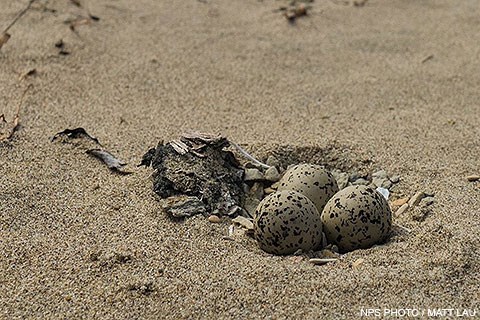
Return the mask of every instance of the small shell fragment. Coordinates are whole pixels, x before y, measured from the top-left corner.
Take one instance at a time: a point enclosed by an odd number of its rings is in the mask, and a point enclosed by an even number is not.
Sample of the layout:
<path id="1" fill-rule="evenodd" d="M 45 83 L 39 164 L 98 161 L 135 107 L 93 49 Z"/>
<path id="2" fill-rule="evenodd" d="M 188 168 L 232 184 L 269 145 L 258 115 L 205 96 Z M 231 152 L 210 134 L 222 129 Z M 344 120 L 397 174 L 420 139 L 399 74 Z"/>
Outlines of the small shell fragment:
<path id="1" fill-rule="evenodd" d="M 221 221 L 220 217 L 219 217 L 216 215 L 211 215 L 208 217 L 208 221 L 212 223 L 220 223 Z"/>
<path id="2" fill-rule="evenodd" d="M 396 215 L 397 217 L 402 215 L 408 210 L 409 206 L 409 204 L 408 203 L 404 203 L 395 213 L 395 217 Z"/>
<path id="3" fill-rule="evenodd" d="M 312 258 L 308 260 L 310 261 L 309 262 L 315 265 L 322 265 L 326 264 L 330 262 L 334 262 L 338 260 L 339 259 L 331 258 Z"/>
<path id="4" fill-rule="evenodd" d="M 352 263 L 352 268 L 357 269 L 360 265 L 364 263 L 365 259 L 361 258 L 358 259 Z"/>
<path id="5" fill-rule="evenodd" d="M 253 222 L 249 219 L 242 216 L 237 216 L 236 218 L 232 219 L 232 222 L 242 226 L 243 227 L 248 230 L 253 230 L 254 228 Z"/>
<path id="6" fill-rule="evenodd" d="M 467 181 L 472 182 L 474 182 L 480 180 L 480 175 L 470 175 L 466 177 Z"/>
<path id="7" fill-rule="evenodd" d="M 425 197 L 425 193 L 421 191 L 419 192 L 418 192 L 413 196 L 412 196 L 408 202 L 409 206 L 413 207 L 417 205 L 418 205 L 421 200 L 421 199 Z"/>

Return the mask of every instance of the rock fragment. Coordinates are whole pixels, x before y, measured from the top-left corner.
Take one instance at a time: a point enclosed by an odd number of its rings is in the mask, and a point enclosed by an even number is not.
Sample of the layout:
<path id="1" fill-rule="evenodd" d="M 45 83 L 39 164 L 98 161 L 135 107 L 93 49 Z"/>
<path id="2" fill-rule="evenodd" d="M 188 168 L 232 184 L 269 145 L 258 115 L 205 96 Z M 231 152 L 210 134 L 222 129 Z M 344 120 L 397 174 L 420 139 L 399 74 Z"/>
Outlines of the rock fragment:
<path id="1" fill-rule="evenodd" d="M 189 196 L 181 195 L 179 196 L 174 196 L 164 199 L 162 205 L 164 209 L 171 217 L 176 218 L 180 218 L 189 217 L 198 214 L 206 214 L 206 208 L 203 202 L 198 198 L 194 196 Z"/>
<path id="2" fill-rule="evenodd" d="M 420 201 L 420 205 L 424 206 L 428 206 L 432 205 L 435 201 L 434 197 L 425 197 Z"/>
<path id="3" fill-rule="evenodd" d="M 255 182 L 248 192 L 249 196 L 259 200 L 262 200 L 264 196 L 264 189 L 263 184 L 259 182 Z"/>
<path id="4" fill-rule="evenodd" d="M 346 173 L 342 172 L 338 170 L 332 170 L 331 172 L 337 182 L 337 184 L 340 190 L 348 186 L 349 179 L 349 175 Z"/>
<path id="5" fill-rule="evenodd" d="M 245 171 L 244 177 L 244 181 L 249 182 L 257 181 L 261 181 L 265 180 L 265 178 L 261 171 L 255 168 L 246 168 Z"/>
<path id="6" fill-rule="evenodd" d="M 208 221 L 212 223 L 220 223 L 221 221 L 220 217 L 219 217 L 216 215 L 211 215 L 208 217 Z"/>
<path id="7" fill-rule="evenodd" d="M 399 182 L 400 180 L 400 176 L 397 175 L 390 178 L 390 180 L 391 182 L 395 184 Z"/>
<path id="8" fill-rule="evenodd" d="M 272 167 L 276 167 L 279 168 L 281 164 L 280 163 L 280 162 L 275 156 L 271 155 L 267 158 L 266 163 L 266 164 Z"/>
<path id="9" fill-rule="evenodd" d="M 369 185 L 370 182 L 367 180 L 363 178 L 359 178 L 357 179 L 351 183 L 353 184 L 351 185 Z"/>
<path id="10" fill-rule="evenodd" d="M 276 167 L 273 166 L 266 170 L 264 178 L 268 181 L 271 182 L 275 182 L 279 181 L 281 176 Z"/>
<path id="11" fill-rule="evenodd" d="M 395 206 L 399 207 L 403 205 L 408 202 L 409 198 L 407 197 L 403 197 L 405 198 L 401 198 L 394 200 L 391 204 L 393 205 L 391 206 Z"/>
<path id="12" fill-rule="evenodd" d="M 474 182 L 480 180 L 480 175 L 470 175 L 466 177 L 467 181 L 472 182 Z"/>

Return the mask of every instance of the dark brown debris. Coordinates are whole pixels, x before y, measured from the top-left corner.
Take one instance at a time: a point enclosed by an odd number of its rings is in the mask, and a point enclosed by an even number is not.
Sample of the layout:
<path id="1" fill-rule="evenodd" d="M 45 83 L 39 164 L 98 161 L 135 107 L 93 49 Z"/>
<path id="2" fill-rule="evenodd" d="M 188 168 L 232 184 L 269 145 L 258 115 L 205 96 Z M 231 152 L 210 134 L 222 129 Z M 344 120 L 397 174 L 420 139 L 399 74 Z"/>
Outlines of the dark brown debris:
<path id="1" fill-rule="evenodd" d="M 54 135 L 51 139 L 52 142 L 58 139 L 62 138 L 75 139 L 82 138 L 86 138 L 95 142 L 95 143 L 100 145 L 100 144 L 99 140 L 95 137 L 87 133 L 85 129 L 81 127 L 73 129 L 66 129 Z"/>

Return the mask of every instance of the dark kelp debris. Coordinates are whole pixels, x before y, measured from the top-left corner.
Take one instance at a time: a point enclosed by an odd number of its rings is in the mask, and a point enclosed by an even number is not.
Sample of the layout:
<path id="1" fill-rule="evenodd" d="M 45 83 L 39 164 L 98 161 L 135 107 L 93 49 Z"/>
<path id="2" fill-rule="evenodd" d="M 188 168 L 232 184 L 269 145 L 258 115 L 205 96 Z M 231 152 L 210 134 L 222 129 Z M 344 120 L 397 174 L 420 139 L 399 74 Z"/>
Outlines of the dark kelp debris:
<path id="1" fill-rule="evenodd" d="M 175 217 L 184 216 L 189 216 L 195 213 L 211 212 L 218 215 L 234 216 L 242 211 L 241 207 L 243 199 L 242 185 L 244 172 L 239 163 L 231 152 L 223 149 L 229 146 L 229 141 L 225 138 L 218 135 L 212 135 L 200 133 L 192 133 L 184 135 L 179 139 L 165 144 L 161 141 L 156 148 L 152 148 L 144 155 L 141 165 L 151 165 L 155 170 L 153 177 L 153 191 L 162 198 L 184 196 L 178 199 L 168 199 L 164 201 L 165 210 Z M 174 208 L 168 204 L 173 202 Z M 198 203 L 203 203 L 205 209 Z"/>
<path id="2" fill-rule="evenodd" d="M 95 137 L 87 133 L 85 129 L 81 127 L 73 129 L 66 129 L 62 131 L 55 134 L 51 139 L 52 142 L 58 139 L 61 139 L 66 138 L 71 139 L 86 138 L 95 142 L 95 143 L 100 145 L 100 144 L 99 140 Z"/>
<path id="3" fill-rule="evenodd" d="M 109 152 L 105 150 L 99 149 L 90 149 L 86 151 L 86 153 L 101 160 L 104 164 L 106 164 L 109 169 L 124 174 L 130 174 L 130 172 L 126 172 L 119 170 L 127 164 L 118 159 Z"/>
<path id="4" fill-rule="evenodd" d="M 127 175 L 125 174 L 130 174 L 133 172 L 124 171 L 120 171 L 126 164 L 114 156 L 109 152 L 103 149 L 97 148 L 92 148 L 92 142 L 97 145 L 101 145 L 98 139 L 89 134 L 84 128 L 81 127 L 73 129 L 66 129 L 54 135 L 51 139 L 52 142 L 58 140 L 63 143 L 67 143 L 70 139 L 86 139 L 81 141 L 77 146 L 83 149 L 88 149 L 84 152 L 100 160 L 111 170 L 120 174 Z M 91 144 L 88 147 L 88 142 Z"/>

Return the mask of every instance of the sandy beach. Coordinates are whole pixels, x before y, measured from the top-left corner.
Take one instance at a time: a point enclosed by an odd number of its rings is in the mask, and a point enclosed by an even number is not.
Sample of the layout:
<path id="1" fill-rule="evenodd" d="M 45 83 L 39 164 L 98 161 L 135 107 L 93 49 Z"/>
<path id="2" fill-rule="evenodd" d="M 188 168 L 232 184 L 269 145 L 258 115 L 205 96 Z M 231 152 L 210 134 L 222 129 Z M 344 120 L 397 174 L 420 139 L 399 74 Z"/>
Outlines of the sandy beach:
<path id="1" fill-rule="evenodd" d="M 385 318 L 391 310 L 414 309 L 421 313 L 417 318 L 427 318 L 430 309 L 452 309 L 480 317 L 480 181 L 468 181 L 467 176 L 480 175 L 480 9 L 475 1 L 381 1 L 315 1 L 308 4 L 308 14 L 289 23 L 284 14 L 290 2 L 277 0 L 96 1 L 38 0 L 7 32 L 12 36 L 0 49 L 0 113 L 11 122 L 19 105 L 19 129 L 0 144 L 0 319 L 357 319 L 368 309 L 375 309 Z M 152 189 L 152 168 L 137 167 L 147 149 L 192 130 L 222 134 L 262 161 L 274 154 L 286 163 L 311 162 L 347 172 L 371 173 L 381 169 L 401 179 L 391 190 L 390 201 L 411 196 L 420 191 L 433 195 L 434 201 L 426 211 L 411 210 L 393 219 L 398 227 L 385 245 L 343 254 L 338 261 L 315 267 L 304 256 L 276 256 L 263 252 L 250 236 L 226 241 L 230 220 L 212 224 L 202 215 L 175 222 L 166 215 Z M 101 146 L 125 162 L 129 176 L 115 173 L 85 152 L 85 142 L 74 140 L 64 143 L 50 140 L 57 132 L 80 127 L 100 140 Z M 0 31 L 7 26 L 29 1 L 0 1 Z M 457 318 L 456 312 L 444 318 Z"/>

